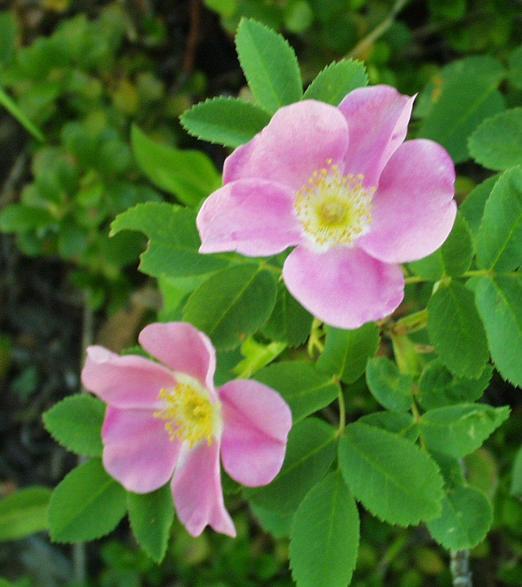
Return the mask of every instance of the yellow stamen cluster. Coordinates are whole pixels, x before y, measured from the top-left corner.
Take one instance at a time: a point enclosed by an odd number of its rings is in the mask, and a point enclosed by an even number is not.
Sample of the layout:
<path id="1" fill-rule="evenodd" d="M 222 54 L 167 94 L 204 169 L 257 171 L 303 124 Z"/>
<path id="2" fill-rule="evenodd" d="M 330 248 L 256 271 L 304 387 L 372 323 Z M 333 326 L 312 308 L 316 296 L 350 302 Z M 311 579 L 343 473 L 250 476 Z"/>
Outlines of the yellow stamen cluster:
<path id="1" fill-rule="evenodd" d="M 372 221 L 371 204 L 375 188 L 368 188 L 363 185 L 364 176 L 349 174 L 343 175 L 337 165 L 332 165 L 332 160 L 327 160 L 325 167 L 315 171 L 304 186 L 297 192 L 295 202 L 295 210 L 305 232 L 312 242 L 321 250 L 326 250 L 337 245 L 350 246 L 358 238 L 367 232 Z"/>
<path id="2" fill-rule="evenodd" d="M 211 402 L 207 391 L 186 383 L 179 383 L 176 387 L 169 389 L 160 389 L 159 400 L 165 402 L 165 407 L 153 413 L 154 417 L 165 421 L 165 427 L 172 441 L 177 440 L 186 441 L 191 447 L 205 439 L 209 445 L 213 442 L 220 418 L 219 409 L 219 404 Z"/>

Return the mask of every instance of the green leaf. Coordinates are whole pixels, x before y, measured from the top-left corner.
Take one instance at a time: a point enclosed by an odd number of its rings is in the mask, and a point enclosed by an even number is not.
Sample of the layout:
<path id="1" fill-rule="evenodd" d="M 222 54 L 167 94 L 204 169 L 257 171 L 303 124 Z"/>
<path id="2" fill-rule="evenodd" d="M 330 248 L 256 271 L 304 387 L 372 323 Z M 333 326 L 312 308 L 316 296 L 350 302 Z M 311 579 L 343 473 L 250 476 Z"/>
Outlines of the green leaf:
<path id="1" fill-rule="evenodd" d="M 162 561 L 166 553 L 169 539 L 171 526 L 174 518 L 174 511 L 171 490 L 169 484 L 151 493 L 143 494 L 127 493 L 127 503 L 130 523 L 133 534 L 139 544 L 152 559 L 158 563 Z"/>
<path id="2" fill-rule="evenodd" d="M 76 468 L 65 477 L 54 490 L 49 505 L 49 525 L 51 537 L 54 542 L 80 542 L 98 539 L 112 531 L 123 517 L 126 511 L 126 492 L 120 485 L 105 472 L 101 463 L 98 459 L 94 459 Z"/>
<path id="3" fill-rule="evenodd" d="M 223 97 L 209 99 L 194 106 L 180 117 L 181 123 L 188 133 L 202 140 L 235 148 L 249 141 L 269 123 L 270 115 L 260 108 L 252 104 L 238 99 Z"/>
<path id="4" fill-rule="evenodd" d="M 479 267 L 501 271 L 511 271 L 519 267 L 522 262 L 522 166 L 519 166 L 504 173 L 497 181 L 486 204 L 477 240 L 477 259 Z"/>
<path id="5" fill-rule="evenodd" d="M 323 421 L 314 418 L 310 418 L 300 422 L 293 427 L 289 436 L 285 460 L 282 470 L 271 484 L 262 488 L 244 490 L 247 497 L 255 504 L 278 513 L 290 513 L 295 511 L 308 491 L 322 479 L 328 471 L 335 457 L 335 430 Z"/>
<path id="6" fill-rule="evenodd" d="M 395 363 L 384 357 L 376 357 L 369 360 L 367 365 L 366 376 L 367 385 L 375 399 L 386 409 L 399 412 L 403 411 L 407 411 L 411 408 L 412 398 L 413 379 L 410 375 L 401 373 Z"/>
<path id="7" fill-rule="evenodd" d="M 56 404 L 42 416 L 46 429 L 57 442 L 67 449 L 79 455 L 95 457 L 101 456 L 103 447 L 101 437 L 101 431 L 106 406 L 96 398 L 84 393 L 68 397 Z"/>
<path id="8" fill-rule="evenodd" d="M 130 230 L 142 232 L 149 238 L 148 249 L 140 256 L 140 271 L 154 277 L 168 276 L 173 277 L 186 277 L 208 273 L 221 269 L 230 263 L 227 260 L 216 255 L 201 255 L 198 251 L 201 242 L 195 224 L 196 212 L 185 208 L 181 208 L 165 203 L 151 202 L 137 205 L 118 215 L 111 225 L 111 237 L 123 230 Z"/>
<path id="9" fill-rule="evenodd" d="M 329 377 L 317 371 L 313 365 L 300 361 L 287 361 L 273 364 L 255 374 L 255 379 L 275 389 L 280 393 L 291 408 L 294 423 L 328 405 L 337 398 L 340 391 L 339 386 Z"/>
<path id="10" fill-rule="evenodd" d="M 436 465 L 429 455 L 407 440 L 389 432 L 361 423 L 356 423 L 348 426 L 339 444 L 339 462 L 343 476 L 355 497 L 373 514 L 384 521 L 402 526 L 415 525 L 422 521 L 432 519 L 440 514 L 443 495 L 443 480 Z"/>
<path id="11" fill-rule="evenodd" d="M 231 349 L 238 345 L 248 336 L 254 333 L 266 322 L 274 307 L 277 290 L 276 282 L 272 273 L 252 264 L 246 264 L 225 269 L 213 275 L 194 291 L 189 298 L 184 311 L 184 319 L 209 335 L 218 349 Z"/>
<path id="12" fill-rule="evenodd" d="M 440 360 L 436 359 L 427 364 L 424 369 L 418 383 L 419 392 L 417 398 L 422 407 L 428 410 L 458 403 L 473 402 L 479 399 L 489 384 L 493 370 L 491 366 L 487 365 L 478 379 L 470 379 L 454 376 L 443 364 Z"/>
<path id="13" fill-rule="evenodd" d="M 441 516 L 426 523 L 433 538 L 448 550 L 464 550 L 474 548 L 484 539 L 492 524 L 493 518 L 493 513 L 491 504 L 487 497 L 479 490 L 469 487 L 457 487 L 447 493 L 442 503 L 442 511 Z"/>
<path id="14" fill-rule="evenodd" d="M 498 114 L 482 122 L 470 137 L 468 143 L 469 151 L 474 160 L 485 168 L 499 171 L 522 164 L 522 108 L 515 108 Z"/>
<path id="15" fill-rule="evenodd" d="M 41 131 L 29 118 L 4 90 L 0 86 L 0 106 L 2 106 L 36 139 L 42 142 L 46 140 Z"/>
<path id="16" fill-rule="evenodd" d="M 474 188 L 466 197 L 464 201 L 459 208 L 460 215 L 464 217 L 474 238 L 479 231 L 486 203 L 499 176 L 496 175 L 489 178 Z"/>
<path id="17" fill-rule="evenodd" d="M 255 373 L 274 361 L 287 347 L 284 343 L 273 342 L 268 344 L 263 344 L 256 341 L 253 337 L 248 337 L 242 344 L 240 348 L 241 355 L 245 357 L 234 366 L 233 372 L 239 378 L 250 378 Z"/>
<path id="18" fill-rule="evenodd" d="M 295 515 L 291 533 L 290 552 L 290 562 L 293 577 L 299 587 L 316 587 L 320 585 L 331 587 L 345 587 L 349 584 L 356 565 L 359 542 L 359 515 L 355 502 L 339 471 L 330 474 L 310 491 L 300 505 Z"/>
<path id="19" fill-rule="evenodd" d="M 457 375 L 470 378 L 478 378 L 484 370 L 488 357 L 488 351 L 485 333 L 474 303 L 473 294 L 461 284 L 456 282 L 452 282 L 446 286 L 441 286 L 431 298 L 428 305 L 428 329 L 430 338 L 445 365 Z"/>
<path id="20" fill-rule="evenodd" d="M 442 144 L 450 153 L 456 164 L 468 159 L 467 139 L 482 120 L 504 110 L 504 100 L 497 88 L 505 72 L 499 62 L 488 56 L 476 58 L 468 58 L 452 64 L 443 70 L 440 83 L 433 85 L 430 99 L 431 103 L 427 114 L 424 118 L 418 136 L 434 140 Z"/>
<path id="21" fill-rule="evenodd" d="M 263 328 L 263 333 L 269 338 L 275 341 L 286 342 L 290 347 L 295 347 L 303 344 L 309 334 L 313 318 L 290 294 L 284 285 L 280 284 L 274 309 L 268 321 Z"/>
<path id="22" fill-rule="evenodd" d="M 509 69 L 508 76 L 511 83 L 518 89 L 522 89 L 522 45 L 513 50 L 509 58 Z"/>
<path id="23" fill-rule="evenodd" d="M 522 445 L 518 450 L 513 467 L 510 491 L 511 494 L 517 496 L 522 496 Z"/>
<path id="24" fill-rule="evenodd" d="M 47 514 L 51 490 L 44 487 L 34 486 L 21 489 L 0 500 L 0 541 L 16 540 L 32 534 L 47 529 Z"/>
<path id="25" fill-rule="evenodd" d="M 6 11 L 2 11 L 0 14 L 0 67 L 9 65 L 13 59 L 15 55 L 17 45 L 18 29 L 16 17 L 14 12 Z"/>
<path id="26" fill-rule="evenodd" d="M 252 502 L 250 506 L 255 517 L 258 521 L 262 528 L 276 538 L 281 538 L 288 537 L 290 534 L 294 513 L 284 514 L 278 513 L 262 507 Z"/>
<path id="27" fill-rule="evenodd" d="M 311 83 L 308 87 L 304 94 L 303 99 L 313 99 L 337 106 L 348 93 L 357 88 L 366 86 L 368 83 L 368 78 L 364 64 L 359 61 L 350 59 L 348 60 L 344 59 L 337 62 L 333 62 L 323 69 Z"/>
<path id="28" fill-rule="evenodd" d="M 21 204 L 11 204 L 0 210 L 0 231 L 7 233 L 20 233 L 32 231 L 40 228 L 44 228 L 51 224 L 55 223 L 56 221 L 47 209 L 34 207 Z"/>
<path id="29" fill-rule="evenodd" d="M 148 178 L 158 187 L 174 195 L 184 203 L 190 206 L 196 205 L 204 198 L 220 186 L 221 182 L 220 176 L 210 158 L 200 151 L 190 150 L 181 150 L 150 140 L 137 126 L 133 126 L 131 134 L 132 147 L 134 155 L 139 166 Z"/>
<path id="30" fill-rule="evenodd" d="M 318 369 L 322 371 L 336 376 L 346 383 L 352 383 L 360 377 L 364 372 L 368 358 L 374 355 L 379 345 L 379 330 L 375 323 L 368 323 L 357 329 L 351 330 L 343 330 L 331 327 L 326 327 L 326 342 L 324 351 L 317 362 Z"/>
<path id="31" fill-rule="evenodd" d="M 494 363 L 503 378 L 522 388 L 522 362 L 520 358 L 520 350 L 522 346 L 522 275 L 512 277 L 500 276 L 489 278 L 480 278 L 476 280 L 475 297 L 478 310 L 485 327 L 489 346 Z"/>
<path id="32" fill-rule="evenodd" d="M 272 114 L 282 106 L 299 101 L 302 96 L 302 83 L 297 59 L 293 50 L 284 38 L 274 31 L 251 19 L 243 19 L 239 25 L 236 37 L 236 46 L 240 63 L 251 90 L 260 106 Z"/>
<path id="33" fill-rule="evenodd" d="M 383 429 L 403 437 L 413 442 L 417 440 L 419 432 L 416 422 L 411 414 L 402 412 L 378 411 L 358 418 L 357 422 Z"/>
<path id="34" fill-rule="evenodd" d="M 459 214 L 456 219 L 453 229 L 443 246 L 429 256 L 423 259 L 410 264 L 410 268 L 418 275 L 434 281 L 441 279 L 444 275 L 449 276 L 460 276 L 470 268 L 473 256 L 473 245 L 470 231 L 464 218 Z"/>
<path id="35" fill-rule="evenodd" d="M 480 447 L 483 443 L 509 416 L 510 411 L 509 407 L 494 408 L 484 404 L 459 404 L 430 410 L 423 414 L 419 422 L 420 433 L 428 447 L 433 450 L 458 458 L 465 456 Z"/>

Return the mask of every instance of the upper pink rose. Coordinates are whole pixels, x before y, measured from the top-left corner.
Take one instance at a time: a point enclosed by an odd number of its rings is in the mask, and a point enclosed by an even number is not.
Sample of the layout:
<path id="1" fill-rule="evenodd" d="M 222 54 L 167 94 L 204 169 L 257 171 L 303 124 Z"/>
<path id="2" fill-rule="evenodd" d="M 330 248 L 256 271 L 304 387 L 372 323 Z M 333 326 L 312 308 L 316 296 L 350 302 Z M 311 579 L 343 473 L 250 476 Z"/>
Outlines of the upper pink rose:
<path id="1" fill-rule="evenodd" d="M 404 281 L 400 263 L 419 259 L 435 251 L 449 235 L 456 215 L 454 196 L 455 171 L 451 158 L 443 148 L 432 141 L 420 139 L 404 142 L 414 98 L 402 95 L 388 85 L 353 90 L 337 108 L 317 101 L 307 100 L 281 108 L 263 131 L 228 156 L 224 168 L 224 185 L 208 198 L 199 212 L 197 223 L 202 241 L 200 252 L 209 253 L 235 250 L 248 256 L 266 256 L 278 254 L 290 246 L 296 246 L 284 263 L 283 277 L 288 289 L 303 306 L 326 323 L 342 328 L 356 328 L 366 322 L 383 318 L 393 312 L 403 300 Z"/>
<path id="2" fill-rule="evenodd" d="M 255 381 L 235 379 L 216 390 L 213 383 L 215 367 L 215 350 L 207 337 L 188 323 L 156 323 L 145 327 L 138 338 L 144 349 L 159 360 L 163 365 L 139 356 L 119 356 L 102 347 L 91 345 L 82 374 L 83 385 L 108 404 L 102 432 L 104 468 L 129 491 L 143 493 L 154 491 L 172 479 L 172 492 L 178 516 L 191 535 L 198 536 L 208 524 L 218 532 L 235 536 L 235 527 L 224 505 L 219 466 L 220 455 L 225 469 L 232 478 L 248 487 L 269 484 L 281 469 L 284 458 L 288 433 L 291 427 L 291 412 L 284 400 L 272 389 Z"/>

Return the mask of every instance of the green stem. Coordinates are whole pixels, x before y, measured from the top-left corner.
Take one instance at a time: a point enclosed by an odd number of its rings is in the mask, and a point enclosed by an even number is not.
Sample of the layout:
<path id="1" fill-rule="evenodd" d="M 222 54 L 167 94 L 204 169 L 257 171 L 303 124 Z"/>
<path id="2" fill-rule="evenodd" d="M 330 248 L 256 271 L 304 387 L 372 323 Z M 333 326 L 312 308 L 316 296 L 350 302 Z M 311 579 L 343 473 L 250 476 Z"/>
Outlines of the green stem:
<path id="1" fill-rule="evenodd" d="M 465 272 L 461 275 L 455 276 L 456 278 L 465 279 L 473 277 L 484 277 L 482 276 L 490 277 L 496 275 L 507 277 L 513 277 L 522 275 L 520 272 L 506 272 L 496 273 L 495 271 L 488 269 L 483 269 L 481 270 L 472 270 Z M 416 275 L 405 277 L 405 284 L 414 284 L 418 283 L 431 282 L 435 280 L 429 279 Z"/>
<path id="2" fill-rule="evenodd" d="M 337 436 L 342 435 L 346 426 L 346 407 L 345 400 L 342 388 L 339 388 L 338 400 L 339 406 L 339 423 L 338 427 Z"/>

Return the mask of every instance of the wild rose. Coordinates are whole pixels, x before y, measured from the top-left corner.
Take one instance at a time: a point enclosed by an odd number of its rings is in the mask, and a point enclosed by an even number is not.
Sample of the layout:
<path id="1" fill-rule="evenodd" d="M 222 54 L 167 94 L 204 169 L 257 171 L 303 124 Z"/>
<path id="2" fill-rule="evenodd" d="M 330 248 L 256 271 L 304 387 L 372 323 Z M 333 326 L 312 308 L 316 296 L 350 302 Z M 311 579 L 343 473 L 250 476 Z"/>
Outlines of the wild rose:
<path id="1" fill-rule="evenodd" d="M 171 480 L 172 493 L 178 516 L 191 535 L 198 536 L 208 524 L 218 532 L 235 537 L 235 527 L 224 505 L 220 474 L 220 455 L 225 470 L 233 479 L 247 486 L 260 486 L 270 483 L 280 470 L 284 459 L 288 432 L 291 427 L 291 413 L 286 403 L 273 389 L 252 380 L 234 380 L 215 390 L 213 381 L 215 369 L 215 352 L 209 338 L 188 323 L 155 323 L 144 328 L 138 337 L 142 347 L 163 364 L 135 355 L 119 356 L 100 346 L 89 346 L 87 360 L 81 375 L 84 386 L 108 404 L 102 432 L 104 468 L 130 492 L 145 493 L 156 490 Z"/>
<path id="2" fill-rule="evenodd" d="M 297 247 L 288 255 L 283 268 L 283 278 L 290 292 L 308 310 L 326 323 L 343 328 L 353 328 L 388 315 L 398 307 L 404 296 L 404 277 L 399 263 L 417 260 L 435 251 L 447 238 L 455 219 L 456 205 L 453 198 L 455 173 L 451 158 L 441 146 L 429 140 L 405 140 L 414 98 L 402 95 L 388 85 L 353 90 L 337 108 L 311 99 L 279 109 L 265 129 L 246 144 L 236 149 L 226 160 L 223 173 L 224 185 L 207 199 L 200 211 L 197 222 L 202 242 L 200 251 L 204 253 L 236 251 L 248 256 L 268 256 L 277 254 L 292 246 Z"/>

